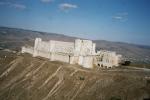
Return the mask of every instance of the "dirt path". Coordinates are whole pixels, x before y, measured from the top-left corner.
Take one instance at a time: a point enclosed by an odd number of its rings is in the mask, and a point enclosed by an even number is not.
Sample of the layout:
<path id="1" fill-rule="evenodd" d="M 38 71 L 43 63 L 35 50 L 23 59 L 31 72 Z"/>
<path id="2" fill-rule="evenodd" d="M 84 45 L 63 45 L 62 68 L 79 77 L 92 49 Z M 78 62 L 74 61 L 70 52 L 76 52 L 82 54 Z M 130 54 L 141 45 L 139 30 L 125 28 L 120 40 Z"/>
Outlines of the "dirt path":
<path id="1" fill-rule="evenodd" d="M 41 64 L 36 70 L 31 71 L 31 69 L 34 65 L 32 62 L 31 65 L 30 65 L 25 70 L 11 80 L 10 80 L 8 84 L 5 84 L 5 86 L 2 87 L 2 89 L 4 89 L 8 87 L 11 86 L 11 89 L 13 89 L 17 84 L 19 84 L 24 81 L 27 80 L 28 77 L 30 77 L 31 75 L 33 75 L 36 73 L 40 70 L 40 68 L 42 68 L 44 64 L 46 63 L 46 61 Z M 25 75 L 28 75 L 25 78 L 23 78 Z M 18 81 L 19 79 L 22 79 L 22 80 Z M 16 82 L 17 80 L 18 82 Z M 22 79 L 23 78 L 23 79 Z"/>
<path id="2" fill-rule="evenodd" d="M 76 72 L 77 74 L 78 70 L 73 71 L 70 75 L 71 76 L 73 76 Z"/>
<path id="3" fill-rule="evenodd" d="M 26 77 L 29 77 L 35 75 L 44 65 L 44 63 L 45 65 L 47 61 L 44 61 L 38 68 L 31 72 L 26 75 Z"/>
<path id="4" fill-rule="evenodd" d="M 86 83 L 86 81 L 82 81 L 84 82 L 82 83 L 77 91 L 70 100 L 74 100 L 77 96 L 82 90 L 84 87 Z"/>
<path id="5" fill-rule="evenodd" d="M 41 100 L 47 100 L 49 98 L 61 88 L 64 83 L 64 78 L 62 73 L 60 74 L 58 74 L 58 76 L 59 80 L 57 82 L 49 92 L 46 97 L 45 97 Z M 55 72 L 57 75 L 58 71 L 62 68 L 60 66 L 57 71 Z"/>
<path id="6" fill-rule="evenodd" d="M 19 57 L 19 58 L 13 61 L 9 65 L 11 65 L 10 68 L 8 68 L 6 71 L 3 72 L 2 74 L 0 75 L 0 78 L 4 77 L 4 76 L 7 76 L 11 71 L 14 70 L 17 66 L 24 59 L 22 57 Z M 12 65 L 11 64 L 12 64 Z"/>
<path id="7" fill-rule="evenodd" d="M 31 68 L 35 65 L 32 63 L 31 64 L 31 65 L 25 69 L 22 73 L 15 78 L 14 78 L 16 81 L 22 78 L 24 79 L 21 80 L 17 82 L 13 81 L 15 82 L 12 82 L 16 84 L 12 84 L 11 89 L 12 89 L 16 86 L 27 79 L 23 78 L 27 73 L 30 73 Z"/>
<path id="8" fill-rule="evenodd" d="M 54 73 L 47 78 L 39 88 L 40 89 L 46 85 L 53 77 L 55 77 L 62 67 L 61 65 Z"/>
<path id="9" fill-rule="evenodd" d="M 133 67 L 126 67 L 128 68 L 132 69 L 131 68 L 135 70 L 148 71 L 150 71 L 150 69 L 146 68 Z"/>

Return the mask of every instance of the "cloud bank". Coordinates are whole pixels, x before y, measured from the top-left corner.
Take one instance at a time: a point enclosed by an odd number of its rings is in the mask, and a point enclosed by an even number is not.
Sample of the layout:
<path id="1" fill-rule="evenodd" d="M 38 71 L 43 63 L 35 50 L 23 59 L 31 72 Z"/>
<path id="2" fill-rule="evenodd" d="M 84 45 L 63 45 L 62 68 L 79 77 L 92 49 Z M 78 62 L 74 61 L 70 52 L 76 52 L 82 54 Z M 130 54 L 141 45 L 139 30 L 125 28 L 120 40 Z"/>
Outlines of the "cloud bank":
<path id="1" fill-rule="evenodd" d="M 121 21 L 127 21 L 128 17 L 128 13 L 126 12 L 121 12 L 123 13 L 118 13 L 112 17 L 113 19 Z"/>
<path id="2" fill-rule="evenodd" d="M 45 3 L 49 3 L 55 1 L 53 0 L 41 0 L 41 2 Z"/>
<path id="3" fill-rule="evenodd" d="M 0 2 L 0 5 L 3 6 L 14 8 L 19 9 L 23 9 L 21 10 L 26 9 L 26 6 L 22 4 L 15 3 L 7 2 Z"/>
<path id="4" fill-rule="evenodd" d="M 59 9 L 63 11 L 68 11 L 72 9 L 78 8 L 78 6 L 73 4 L 65 3 L 63 3 L 59 5 Z"/>

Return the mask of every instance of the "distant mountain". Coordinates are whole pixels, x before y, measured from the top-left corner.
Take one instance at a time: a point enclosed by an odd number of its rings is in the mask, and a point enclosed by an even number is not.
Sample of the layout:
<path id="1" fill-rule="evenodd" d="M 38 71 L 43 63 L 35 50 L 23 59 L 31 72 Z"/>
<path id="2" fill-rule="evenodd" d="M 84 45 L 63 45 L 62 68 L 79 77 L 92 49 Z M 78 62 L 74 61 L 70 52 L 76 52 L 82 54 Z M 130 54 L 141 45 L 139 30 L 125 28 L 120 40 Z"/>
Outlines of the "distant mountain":
<path id="1" fill-rule="evenodd" d="M 144 46 L 132 44 L 117 42 L 113 42 L 101 40 L 97 40 L 93 42 L 96 42 L 97 46 L 97 49 L 104 49 L 108 50 L 115 51 L 118 53 L 123 55 L 125 59 L 126 58 L 128 60 L 130 60 L 134 62 L 138 62 L 142 63 L 140 62 L 145 63 L 149 63 L 150 61 L 150 47 L 148 46 Z"/>
<path id="2" fill-rule="evenodd" d="M 38 37 L 42 38 L 44 40 L 60 40 L 71 42 L 72 42 L 78 37 L 73 37 L 60 34 L 52 33 L 41 32 L 28 30 L 13 28 L 4 27 L 0 27 L 0 47 L 2 48 L 6 48 L 16 50 L 20 50 L 21 46 L 26 45 L 33 45 L 34 41 L 35 38 Z M 124 58 L 133 61 L 131 62 L 146 63 L 150 64 L 150 46 L 137 45 L 133 44 L 124 43 L 118 42 L 113 42 L 102 40 L 93 40 L 96 44 L 96 46 L 97 50 L 104 49 L 108 50 L 115 51 L 120 54 L 122 54 Z"/>

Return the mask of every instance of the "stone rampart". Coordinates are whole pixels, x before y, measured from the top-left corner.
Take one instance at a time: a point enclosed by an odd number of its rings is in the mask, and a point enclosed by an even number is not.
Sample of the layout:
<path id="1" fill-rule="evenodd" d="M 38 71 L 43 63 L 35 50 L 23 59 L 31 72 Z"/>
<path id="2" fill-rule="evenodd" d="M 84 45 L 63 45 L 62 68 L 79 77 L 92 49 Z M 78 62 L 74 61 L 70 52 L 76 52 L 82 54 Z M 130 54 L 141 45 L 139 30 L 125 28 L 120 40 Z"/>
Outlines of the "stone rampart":
<path id="1" fill-rule="evenodd" d="M 22 47 L 22 49 L 21 53 L 26 53 L 33 54 L 34 50 L 33 47 Z"/>
<path id="2" fill-rule="evenodd" d="M 59 52 L 67 54 L 73 54 L 74 50 L 74 43 L 70 42 L 54 41 L 52 39 L 52 42 L 54 46 L 52 52 Z"/>
<path id="3" fill-rule="evenodd" d="M 93 68 L 94 63 L 96 65 L 109 67 L 116 66 L 118 65 L 119 57 L 115 52 L 106 51 L 102 51 L 102 50 L 96 53 L 95 50 L 96 46 L 95 42 L 94 44 L 91 40 L 84 40 L 76 39 L 74 43 L 70 42 L 57 41 L 53 40 L 47 41 L 42 41 L 42 39 L 40 38 L 36 38 L 35 41 L 34 48 L 28 47 L 22 47 L 22 53 L 28 53 L 33 54 L 33 57 L 39 56 L 47 58 L 51 60 L 52 61 L 59 61 L 66 62 L 72 64 L 78 64 L 86 68 Z"/>

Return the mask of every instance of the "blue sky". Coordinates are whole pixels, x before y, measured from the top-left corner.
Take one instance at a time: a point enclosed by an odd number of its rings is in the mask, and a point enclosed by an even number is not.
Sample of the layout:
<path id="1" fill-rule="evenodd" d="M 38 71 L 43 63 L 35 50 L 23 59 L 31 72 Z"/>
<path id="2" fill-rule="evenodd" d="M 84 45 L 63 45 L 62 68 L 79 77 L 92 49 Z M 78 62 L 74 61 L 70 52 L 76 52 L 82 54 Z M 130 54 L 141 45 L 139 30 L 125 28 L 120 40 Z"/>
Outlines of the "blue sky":
<path id="1" fill-rule="evenodd" d="M 0 0 L 0 26 L 6 26 L 20 28 L 35 30 L 40 31 L 58 33 L 67 35 L 71 36 L 75 36 L 90 39 L 96 39 L 114 41 L 118 41 L 131 43 L 138 44 L 150 45 L 150 0 Z"/>

